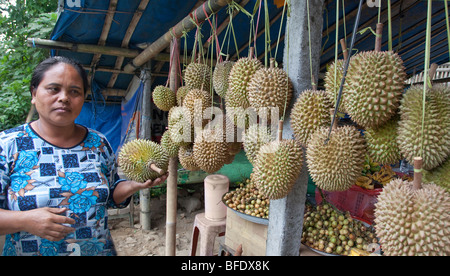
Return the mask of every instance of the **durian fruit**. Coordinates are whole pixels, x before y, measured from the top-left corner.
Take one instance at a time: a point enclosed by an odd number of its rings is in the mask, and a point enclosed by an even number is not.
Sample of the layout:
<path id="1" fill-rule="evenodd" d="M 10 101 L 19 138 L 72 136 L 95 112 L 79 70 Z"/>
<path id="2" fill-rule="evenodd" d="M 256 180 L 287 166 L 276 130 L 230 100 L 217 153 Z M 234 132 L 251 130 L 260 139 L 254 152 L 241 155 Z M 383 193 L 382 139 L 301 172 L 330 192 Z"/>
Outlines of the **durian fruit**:
<path id="1" fill-rule="evenodd" d="M 337 97 L 339 92 L 340 86 L 342 80 L 344 68 L 344 60 L 339 59 L 336 63 L 334 62 L 327 66 L 327 70 L 325 74 L 324 83 L 326 94 L 328 98 L 335 107 L 336 105 Z M 343 88 L 341 96 L 340 104 L 338 108 L 339 111 L 345 113 L 347 112 L 346 105 L 347 99 L 346 101 L 347 93 L 347 82 L 344 82 Z M 337 68 L 335 70 L 335 64 L 337 64 Z M 352 65 L 350 61 L 349 66 Z"/>
<path id="2" fill-rule="evenodd" d="M 445 161 L 450 154 L 450 88 L 440 85 L 434 85 L 431 89 L 427 87 L 425 103 L 425 108 L 424 131 L 422 136 L 422 127 L 423 85 L 413 86 L 407 90 L 403 97 L 400 108 L 400 112 L 401 118 L 399 123 L 397 141 L 402 154 L 408 162 L 412 163 L 414 156 L 421 156 L 423 159 L 423 169 L 430 170 L 438 166 Z"/>
<path id="3" fill-rule="evenodd" d="M 176 94 L 177 104 L 178 106 L 182 106 L 183 102 L 183 101 L 185 97 L 189 91 L 190 89 L 186 86 L 183 86 L 179 87 Z"/>
<path id="4" fill-rule="evenodd" d="M 190 113 L 188 109 L 182 106 L 176 106 L 171 108 L 168 115 L 168 129 L 167 131 L 170 135 L 170 140 L 175 144 L 179 146 L 184 146 L 194 142 L 194 133 L 190 118 Z"/>
<path id="5" fill-rule="evenodd" d="M 227 61 L 229 60 L 222 62 L 217 64 L 214 70 L 213 75 L 213 86 L 215 91 L 221 98 L 225 98 L 226 94 L 228 90 L 228 81 L 230 72 L 235 62 L 231 61 Z"/>
<path id="6" fill-rule="evenodd" d="M 416 189 L 412 182 L 401 180 L 403 179 L 395 179 L 383 187 L 382 192 L 378 195 L 374 210 L 375 218 L 375 231 L 384 254 L 388 256 L 446 256 L 450 255 L 450 194 L 440 187 L 434 184 L 422 184 L 420 189 Z"/>
<path id="7" fill-rule="evenodd" d="M 187 145 L 180 146 L 178 154 L 178 158 L 181 165 L 184 169 L 191 171 L 199 171 L 200 169 L 195 160 L 195 158 L 193 154 L 193 143 L 191 143 Z"/>
<path id="8" fill-rule="evenodd" d="M 270 129 L 266 125 L 254 124 L 249 127 L 249 128 L 245 130 L 243 137 L 243 145 L 246 156 L 250 163 L 254 164 L 257 155 L 261 146 L 268 143 L 273 140 L 272 138 Z"/>
<path id="9" fill-rule="evenodd" d="M 223 131 L 221 131 L 217 128 L 205 128 L 196 136 L 193 148 L 193 152 L 196 164 L 204 171 L 209 173 L 213 173 L 219 170 L 227 161 L 229 157 L 228 149 L 228 145 L 224 139 Z"/>
<path id="10" fill-rule="evenodd" d="M 285 197 L 291 190 L 302 169 L 303 150 L 300 144 L 294 140 L 276 140 L 261 146 L 254 163 L 253 171 L 251 175 L 251 180 L 256 184 L 260 194 L 270 199 L 279 199 Z"/>
<path id="11" fill-rule="evenodd" d="M 177 157 L 178 155 L 179 148 L 179 144 L 173 142 L 169 131 L 165 131 L 162 136 L 161 139 L 160 143 L 163 148 L 167 151 L 169 158 Z"/>
<path id="12" fill-rule="evenodd" d="M 244 127 L 254 122 L 248 122 L 253 118 L 249 118 L 248 114 L 246 114 L 250 105 L 248 97 L 248 90 L 247 88 L 248 84 L 255 72 L 263 66 L 261 62 L 258 59 L 252 58 L 250 53 L 249 57 L 240 58 L 233 66 L 229 75 L 229 83 L 228 91 L 225 98 L 226 113 L 233 121 L 233 123 L 239 127 Z"/>
<path id="13" fill-rule="evenodd" d="M 308 144 L 306 157 L 309 171 L 312 179 L 319 188 L 328 191 L 345 191 L 355 184 L 357 178 L 361 175 L 367 150 L 365 140 L 357 129 L 351 125 L 333 128 L 328 140 L 329 127 L 322 127 L 312 134 Z"/>
<path id="14" fill-rule="evenodd" d="M 123 171 L 127 178 L 139 182 L 144 182 L 150 179 L 153 180 L 159 177 L 166 172 L 168 168 L 169 158 L 167 152 L 161 145 L 152 141 L 141 139 L 135 139 L 124 144 L 119 151 L 118 160 L 118 164 Z"/>
<path id="15" fill-rule="evenodd" d="M 160 110 L 165 111 L 169 111 L 172 107 L 176 105 L 176 96 L 174 92 L 168 87 L 161 85 L 157 85 L 159 86 L 156 86 L 152 93 L 152 97 L 155 104 Z"/>
<path id="16" fill-rule="evenodd" d="M 290 123 L 294 134 L 294 138 L 306 147 L 309 139 L 312 134 L 321 127 L 328 126 L 331 124 L 330 109 L 333 107 L 324 90 L 306 90 L 298 97 L 291 111 L 291 118 Z"/>
<path id="17" fill-rule="evenodd" d="M 372 129 L 373 128 L 366 129 L 365 136 L 367 142 L 368 150 L 368 154 L 371 159 L 375 162 L 383 164 L 393 164 L 399 162 L 402 158 L 397 142 L 397 132 L 399 117 L 395 116 L 390 120 L 382 125 Z"/>
<path id="18" fill-rule="evenodd" d="M 202 124 L 202 128 L 206 122 L 203 118 L 203 112 L 208 108 L 212 107 L 212 101 L 210 93 L 206 92 L 205 90 L 197 89 L 193 89 L 188 92 L 183 101 L 183 107 L 189 111 L 191 120 L 192 126 L 195 126 L 195 123 L 201 124 L 195 120 L 201 120 Z"/>
<path id="19" fill-rule="evenodd" d="M 448 192 L 450 192 L 450 158 L 447 158 L 447 159 L 444 163 L 437 167 L 429 171 L 424 171 L 423 180 L 424 183 L 433 183 L 443 188 Z"/>
<path id="20" fill-rule="evenodd" d="M 271 57 L 270 66 L 269 68 L 263 67 L 255 72 L 248 84 L 248 98 L 250 106 L 254 108 L 259 113 L 264 107 L 268 111 L 272 111 L 272 108 L 278 108 L 277 112 L 281 115 L 283 113 L 284 107 L 288 105 L 293 95 L 293 86 L 287 74 L 284 70 L 275 67 L 275 59 Z M 270 122 L 271 115 L 270 113 L 265 116 Z M 280 120 L 276 117 L 276 121 Z"/>
<path id="21" fill-rule="evenodd" d="M 379 51 L 369 51 L 365 52 L 361 52 L 353 57 L 348 72 L 346 80 L 348 89 L 345 98 L 346 103 L 345 108 L 353 121 L 366 128 L 373 128 L 387 122 L 397 111 L 401 98 L 406 77 L 405 69 L 402 60 L 398 54 L 391 51 L 377 52 Z"/>
<path id="22" fill-rule="evenodd" d="M 209 91 L 211 84 L 211 67 L 208 65 L 200 63 L 190 63 L 186 68 L 184 72 L 184 78 L 185 84 L 190 90 L 195 89 L 199 89 Z"/>

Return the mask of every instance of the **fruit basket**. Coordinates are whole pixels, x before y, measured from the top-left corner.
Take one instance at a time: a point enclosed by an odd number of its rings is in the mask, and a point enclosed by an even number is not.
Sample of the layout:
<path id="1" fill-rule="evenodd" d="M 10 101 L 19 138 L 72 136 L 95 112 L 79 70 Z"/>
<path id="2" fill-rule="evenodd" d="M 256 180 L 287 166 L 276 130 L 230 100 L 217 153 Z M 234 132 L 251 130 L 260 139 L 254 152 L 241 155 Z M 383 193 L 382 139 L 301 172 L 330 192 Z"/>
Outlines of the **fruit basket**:
<path id="1" fill-rule="evenodd" d="M 342 212 L 337 209 L 327 202 L 320 205 L 314 206 L 307 204 L 305 209 L 302 236 L 301 241 L 303 245 L 320 254 L 329 256 L 340 255 L 348 255 L 353 248 L 367 251 L 371 248 L 379 248 L 377 239 L 373 227 L 367 223 L 351 216 L 349 212 Z"/>
<path id="2" fill-rule="evenodd" d="M 248 179 L 236 189 L 228 192 L 223 195 L 222 200 L 225 205 L 232 211 L 242 218 L 256 223 L 261 224 L 268 225 L 268 220 L 270 201 L 266 198 L 261 195 L 255 185 Z"/>

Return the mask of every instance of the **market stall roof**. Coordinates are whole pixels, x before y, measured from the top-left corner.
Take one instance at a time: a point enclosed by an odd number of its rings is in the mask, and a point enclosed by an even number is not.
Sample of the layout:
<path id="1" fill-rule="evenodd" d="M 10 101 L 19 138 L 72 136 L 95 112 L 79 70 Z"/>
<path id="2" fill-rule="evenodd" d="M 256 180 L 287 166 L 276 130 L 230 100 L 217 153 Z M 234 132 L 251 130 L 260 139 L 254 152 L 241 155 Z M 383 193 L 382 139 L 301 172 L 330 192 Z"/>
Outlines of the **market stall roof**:
<path id="1" fill-rule="evenodd" d="M 247 55 L 250 37 L 252 46 L 256 46 L 256 56 L 263 60 L 265 49 L 265 1 L 261 0 L 262 11 L 259 13 L 257 0 L 232 0 L 246 10 L 232 9 L 225 0 L 172 0 L 168 1 L 132 0 L 113 0 L 107 1 L 85 0 L 60 0 L 61 5 L 60 16 L 49 39 L 59 44 L 47 44 L 37 38 L 30 40 L 32 46 L 52 48 L 55 55 L 62 55 L 78 59 L 90 73 L 91 89 L 109 101 L 120 101 L 134 75 L 139 75 L 139 69 L 149 63 L 136 66 L 135 58 L 160 39 L 175 32 L 173 27 L 182 21 L 201 26 L 202 40 L 206 50 L 210 49 L 207 41 L 211 34 L 211 24 L 216 26 L 219 44 L 223 44 L 222 53 L 229 54 L 232 60 Z M 388 18 L 391 13 L 392 48 L 403 58 L 407 73 L 410 76 L 423 70 L 424 59 L 427 1 L 407 0 L 391 0 L 390 10 L 387 5 L 388 1 L 381 1 L 381 7 L 374 6 L 375 0 L 367 0 L 363 7 L 358 31 L 370 27 L 374 30 L 377 22 L 384 23 L 382 50 L 388 50 Z M 355 0 L 326 0 L 323 15 L 324 22 L 320 73 L 323 78 L 327 64 L 335 60 L 335 49 L 337 45 L 339 58 L 342 58 L 342 50 L 337 41 L 345 37 L 349 44 L 352 32 L 359 1 Z M 449 61 L 448 42 L 444 1 L 433 1 L 431 62 L 442 64 Z M 267 0 L 270 25 L 270 53 L 280 64 L 283 60 L 284 36 L 287 16 L 283 12 L 284 0 Z M 170 59 L 168 45 L 163 45 L 163 50 L 152 54 L 151 70 L 154 80 L 153 85 L 166 83 Z M 181 54 L 188 56 L 186 63 L 191 60 L 197 28 L 186 29 L 180 40 Z M 373 50 L 375 37 L 370 30 L 357 34 L 354 51 Z M 209 18 L 202 24 L 195 22 L 203 12 L 203 16 L 215 8 L 214 16 Z M 256 29 L 256 45 L 250 31 L 251 18 Z M 233 32 L 227 32 L 230 20 L 230 13 L 233 13 L 232 22 Z M 339 10 L 338 19 L 338 27 L 336 27 L 336 10 Z M 217 58 L 216 51 L 212 57 Z M 281 39 L 278 45 L 278 35 Z"/>

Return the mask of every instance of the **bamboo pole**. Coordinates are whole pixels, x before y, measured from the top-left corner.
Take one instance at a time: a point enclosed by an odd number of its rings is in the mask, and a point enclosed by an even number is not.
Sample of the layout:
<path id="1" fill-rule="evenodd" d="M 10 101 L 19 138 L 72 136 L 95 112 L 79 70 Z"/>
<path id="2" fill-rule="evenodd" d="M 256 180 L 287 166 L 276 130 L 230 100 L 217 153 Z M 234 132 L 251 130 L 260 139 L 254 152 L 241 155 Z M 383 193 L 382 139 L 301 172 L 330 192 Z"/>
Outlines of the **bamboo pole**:
<path id="1" fill-rule="evenodd" d="M 210 0 L 206 2 L 192 13 L 187 16 L 181 21 L 145 49 L 136 57 L 129 63 L 124 67 L 124 71 L 131 72 L 151 59 L 162 51 L 169 46 L 171 41 L 173 37 L 180 38 L 184 31 L 189 31 L 197 27 L 193 21 L 197 20 L 198 24 L 202 22 L 210 15 L 219 11 L 223 7 L 228 4 L 232 0 Z"/>
<path id="2" fill-rule="evenodd" d="M 173 157 L 169 159 L 169 175 L 167 181 L 166 213 L 166 241 L 165 256 L 176 256 L 176 232 L 177 200 L 177 182 L 178 176 L 177 172 L 178 166 L 178 161 L 177 157 Z M 171 63 L 169 76 L 170 75 L 169 83 L 171 91 L 178 91 L 179 82 L 178 73 L 180 64 L 174 60 Z M 171 56 L 179 55 L 180 50 L 180 46 L 179 39 L 172 41 L 171 52 Z"/>

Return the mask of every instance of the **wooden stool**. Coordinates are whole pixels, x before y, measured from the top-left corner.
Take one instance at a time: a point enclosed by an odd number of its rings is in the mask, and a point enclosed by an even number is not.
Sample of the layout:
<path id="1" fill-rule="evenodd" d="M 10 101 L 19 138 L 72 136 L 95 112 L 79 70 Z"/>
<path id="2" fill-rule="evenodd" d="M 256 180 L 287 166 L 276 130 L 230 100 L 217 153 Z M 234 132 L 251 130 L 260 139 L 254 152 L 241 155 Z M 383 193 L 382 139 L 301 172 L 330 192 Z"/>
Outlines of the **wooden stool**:
<path id="1" fill-rule="evenodd" d="M 222 236 L 225 234 L 226 226 L 226 219 L 218 221 L 214 221 L 210 220 L 205 217 L 205 213 L 201 213 L 196 215 L 195 220 L 193 225 L 193 229 L 191 243 L 191 256 L 195 256 L 197 247 L 199 232 L 201 237 L 200 246 L 200 256 L 212 256 L 213 252 L 214 244 L 216 236 Z"/>

